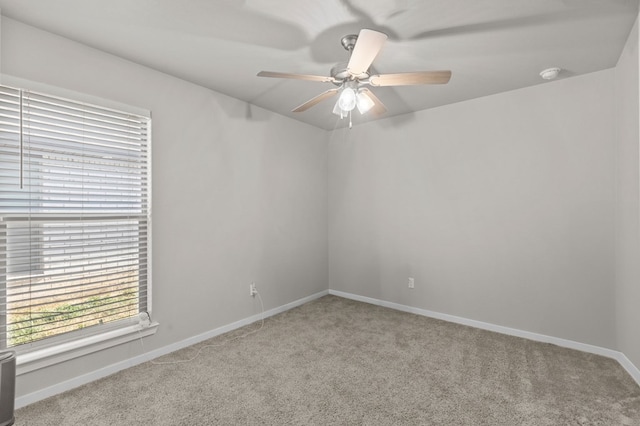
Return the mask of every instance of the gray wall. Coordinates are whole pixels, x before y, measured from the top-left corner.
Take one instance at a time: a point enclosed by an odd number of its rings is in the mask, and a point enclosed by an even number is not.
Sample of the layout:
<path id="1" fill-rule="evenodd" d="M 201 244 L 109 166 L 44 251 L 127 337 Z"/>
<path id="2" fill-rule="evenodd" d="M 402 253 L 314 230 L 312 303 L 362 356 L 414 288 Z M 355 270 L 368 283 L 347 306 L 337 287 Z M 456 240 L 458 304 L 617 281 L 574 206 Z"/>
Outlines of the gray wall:
<path id="1" fill-rule="evenodd" d="M 326 132 L 315 128 L 56 36 L 2 17 L 2 72 L 8 74 L 148 109 L 153 113 L 153 302 L 155 318 L 161 325 L 157 334 L 144 342 L 147 350 L 161 347 L 259 313 L 259 304 L 248 295 L 248 285 L 255 279 L 267 310 L 327 289 L 327 164 Z M 17 392 L 19 396 L 143 353 L 138 341 L 19 377 Z"/>
<path id="2" fill-rule="evenodd" d="M 617 119 L 616 176 L 616 310 L 618 349 L 624 353 L 636 366 L 640 367 L 640 253 L 640 231 L 639 226 L 640 214 L 639 199 L 640 195 L 639 142 L 639 84 L 638 21 L 631 33 L 615 70 L 616 115 Z"/>
<path id="3" fill-rule="evenodd" d="M 384 120 L 332 133 L 329 151 L 329 288 L 448 314 L 610 348 L 615 347 L 614 278 L 614 162 L 613 69 Z M 415 289 L 408 290 L 407 277 L 416 277 Z"/>

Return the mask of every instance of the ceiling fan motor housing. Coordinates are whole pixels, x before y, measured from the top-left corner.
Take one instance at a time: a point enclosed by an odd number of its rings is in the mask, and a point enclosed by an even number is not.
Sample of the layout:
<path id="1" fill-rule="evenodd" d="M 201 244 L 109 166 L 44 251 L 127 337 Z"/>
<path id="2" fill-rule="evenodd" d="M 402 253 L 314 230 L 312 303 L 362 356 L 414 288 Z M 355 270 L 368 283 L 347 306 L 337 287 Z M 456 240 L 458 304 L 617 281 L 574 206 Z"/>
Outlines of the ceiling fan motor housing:
<path id="1" fill-rule="evenodd" d="M 342 62 L 337 64 L 331 69 L 330 74 L 334 79 L 334 84 L 341 85 L 344 81 L 351 80 L 357 80 L 361 81 L 363 80 L 367 80 L 370 76 L 368 72 L 364 72 L 356 76 L 351 75 L 347 70 L 347 62 Z"/>

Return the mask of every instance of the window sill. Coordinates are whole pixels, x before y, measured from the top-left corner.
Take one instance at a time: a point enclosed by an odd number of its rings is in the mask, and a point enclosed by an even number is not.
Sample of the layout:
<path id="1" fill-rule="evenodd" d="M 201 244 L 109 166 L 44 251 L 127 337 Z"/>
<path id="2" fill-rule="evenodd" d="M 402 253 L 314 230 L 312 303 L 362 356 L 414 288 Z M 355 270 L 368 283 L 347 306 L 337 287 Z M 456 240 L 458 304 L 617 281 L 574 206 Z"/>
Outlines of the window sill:
<path id="1" fill-rule="evenodd" d="M 148 326 L 144 327 L 138 324 L 131 325 L 95 335 L 90 336 L 48 347 L 27 352 L 17 355 L 16 364 L 16 375 L 24 374 L 95 352 L 155 334 L 159 325 L 156 321 Z"/>

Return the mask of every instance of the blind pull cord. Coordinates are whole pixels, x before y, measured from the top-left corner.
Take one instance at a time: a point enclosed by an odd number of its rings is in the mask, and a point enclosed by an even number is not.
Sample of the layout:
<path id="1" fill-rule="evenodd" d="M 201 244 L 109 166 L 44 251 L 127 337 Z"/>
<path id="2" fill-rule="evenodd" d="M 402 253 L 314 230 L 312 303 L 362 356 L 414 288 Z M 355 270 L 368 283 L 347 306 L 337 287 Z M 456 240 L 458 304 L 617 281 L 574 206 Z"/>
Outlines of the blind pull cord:
<path id="1" fill-rule="evenodd" d="M 20 145 L 19 166 L 19 183 L 20 189 L 23 189 L 23 181 L 24 167 L 23 162 L 24 162 L 23 158 L 24 154 L 23 135 L 23 92 L 24 91 L 20 90 L 19 95 L 19 129 L 20 127 L 19 136 L 20 140 L 19 141 Z"/>

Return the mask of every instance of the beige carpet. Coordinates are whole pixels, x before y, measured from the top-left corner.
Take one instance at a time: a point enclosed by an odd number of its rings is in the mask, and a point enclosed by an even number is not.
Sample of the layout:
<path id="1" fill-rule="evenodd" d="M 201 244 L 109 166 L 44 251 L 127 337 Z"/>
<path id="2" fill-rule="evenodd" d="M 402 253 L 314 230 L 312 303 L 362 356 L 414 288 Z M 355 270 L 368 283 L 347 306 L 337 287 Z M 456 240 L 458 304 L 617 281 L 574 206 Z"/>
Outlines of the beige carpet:
<path id="1" fill-rule="evenodd" d="M 195 361 L 185 364 L 165 365 L 143 364 L 63 394 L 20 409 L 16 414 L 16 425 L 253 425 L 510 425 L 640 425 L 640 388 L 615 360 L 449 323 L 331 296 L 327 296 L 266 320 L 261 331 L 218 347 L 205 349 Z M 164 361 L 190 358 L 204 343 L 158 359 Z M 215 344 L 246 332 L 246 328 L 205 342 Z"/>

